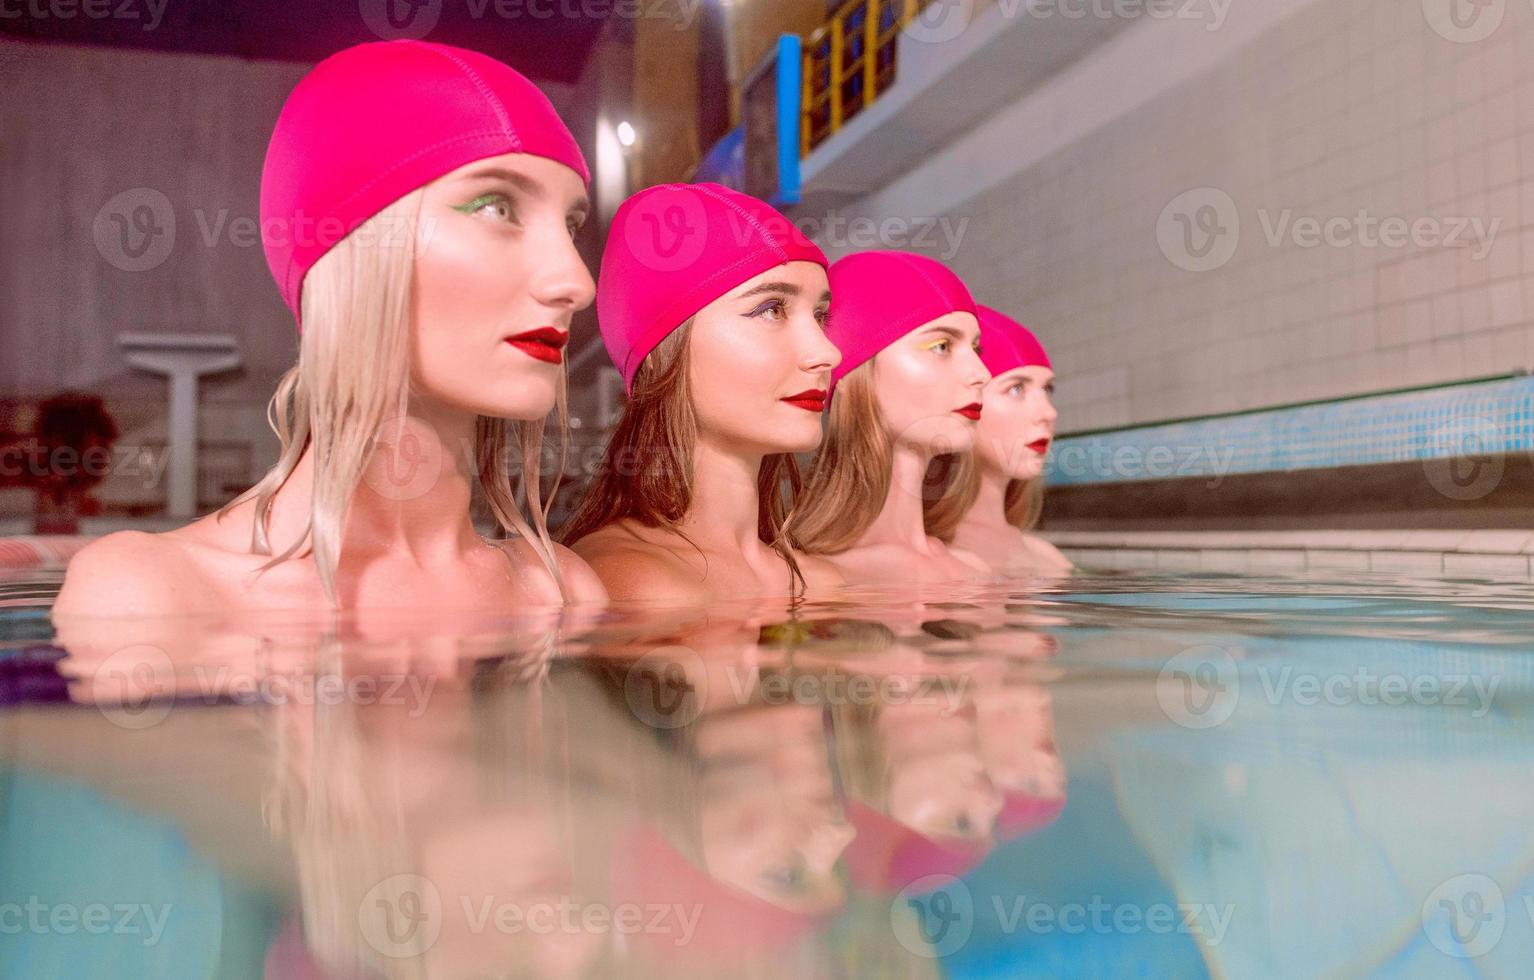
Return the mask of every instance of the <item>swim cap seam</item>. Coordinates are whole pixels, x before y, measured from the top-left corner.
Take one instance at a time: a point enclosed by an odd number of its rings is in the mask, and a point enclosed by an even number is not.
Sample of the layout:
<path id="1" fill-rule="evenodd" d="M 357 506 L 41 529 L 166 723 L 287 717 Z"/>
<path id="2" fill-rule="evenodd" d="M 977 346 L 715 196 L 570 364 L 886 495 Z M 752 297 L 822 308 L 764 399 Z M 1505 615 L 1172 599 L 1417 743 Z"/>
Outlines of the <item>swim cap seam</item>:
<path id="1" fill-rule="evenodd" d="M 912 263 L 907 259 L 903 259 L 904 264 L 907 264 L 929 287 L 937 298 L 941 300 L 946 298 L 942 289 L 932 278 L 927 271 L 918 264 Z"/>
<path id="2" fill-rule="evenodd" d="M 505 135 L 512 141 L 516 152 L 522 152 L 522 142 L 504 105 L 485 82 L 482 76 L 456 55 L 431 45 L 418 42 L 411 42 L 416 46 L 432 52 L 442 57 L 459 68 L 476 88 L 493 109 Z"/>
<path id="3" fill-rule="evenodd" d="M 696 190 L 701 194 L 719 202 L 745 219 L 748 224 L 762 235 L 769 247 L 773 249 L 787 261 L 787 250 L 782 244 L 777 242 L 771 232 L 751 214 L 743 209 L 735 202 L 702 185 L 697 185 Z"/>

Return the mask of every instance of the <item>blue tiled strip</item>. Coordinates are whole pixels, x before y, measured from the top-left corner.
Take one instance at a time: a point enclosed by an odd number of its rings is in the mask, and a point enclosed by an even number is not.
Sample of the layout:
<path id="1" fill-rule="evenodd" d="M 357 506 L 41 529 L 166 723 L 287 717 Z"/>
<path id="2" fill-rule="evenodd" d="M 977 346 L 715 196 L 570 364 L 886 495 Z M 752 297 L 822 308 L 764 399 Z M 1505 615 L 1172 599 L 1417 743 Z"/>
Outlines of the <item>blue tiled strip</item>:
<path id="1" fill-rule="evenodd" d="M 1231 475 L 1534 452 L 1534 377 L 1518 377 L 1417 391 L 1060 438 L 1052 447 L 1045 467 L 1048 485 L 1063 486 L 1195 477 L 1216 478 Z"/>

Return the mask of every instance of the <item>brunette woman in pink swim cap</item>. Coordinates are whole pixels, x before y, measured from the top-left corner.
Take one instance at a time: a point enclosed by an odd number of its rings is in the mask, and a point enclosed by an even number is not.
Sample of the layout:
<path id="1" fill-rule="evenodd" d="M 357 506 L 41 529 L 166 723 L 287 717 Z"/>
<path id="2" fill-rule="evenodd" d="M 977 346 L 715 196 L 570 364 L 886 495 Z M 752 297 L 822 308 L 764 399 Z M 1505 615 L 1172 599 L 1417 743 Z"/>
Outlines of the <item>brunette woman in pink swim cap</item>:
<path id="1" fill-rule="evenodd" d="M 1038 338 L 1020 323 L 991 308 L 979 306 L 983 359 L 993 376 L 982 396 L 983 412 L 973 450 L 958 462 L 956 474 L 942 494 L 930 500 L 925 519 L 928 533 L 979 556 L 998 573 L 1011 576 L 1068 573 L 1074 566 L 1059 550 L 1034 532 L 1043 508 L 1045 456 L 1051 444 L 1058 415 L 1053 404 L 1054 372 L 1049 358 Z"/>
<path id="2" fill-rule="evenodd" d="M 784 530 L 800 475 L 793 453 L 812 451 L 821 442 L 821 414 L 830 377 L 841 356 L 822 330 L 830 301 L 825 256 L 784 217 L 764 202 L 716 184 L 674 184 L 648 188 L 626 201 L 615 216 L 600 271 L 597 304 L 603 340 L 628 389 L 628 404 L 578 510 L 562 530 L 562 538 L 594 567 L 614 599 L 696 601 L 729 596 L 795 596 L 840 584 L 840 577 L 828 563 L 790 550 Z"/>
<path id="3" fill-rule="evenodd" d="M 829 269 L 835 299 L 828 334 L 845 355 L 836 372 L 825 443 L 811 472 L 793 528 L 794 541 L 808 552 L 829 556 L 851 584 L 919 584 L 989 578 L 989 568 L 976 556 L 951 547 L 925 532 L 923 512 L 926 472 L 935 456 L 969 451 L 981 413 L 981 389 L 990 376 L 979 355 L 980 337 L 975 303 L 961 280 L 942 264 L 925 256 L 897 251 L 873 251 L 844 256 Z"/>
<path id="4" fill-rule="evenodd" d="M 125 532 L 106 536 L 77 555 L 54 611 L 59 617 L 274 609 L 397 608 L 513 610 L 531 605 L 604 600 L 604 589 L 586 565 L 548 540 L 536 467 L 545 419 L 565 398 L 564 346 L 573 314 L 591 303 L 595 286 L 571 239 L 587 212 L 588 169 L 571 134 L 539 90 L 509 66 L 472 51 L 418 40 L 361 44 L 324 59 L 297 84 L 278 118 L 262 173 L 261 220 L 266 258 L 284 301 L 300 324 L 299 363 L 282 378 L 269 410 L 282 441 L 280 458 L 263 479 L 216 514 L 164 534 Z M 476 486 L 511 540 L 485 541 L 470 522 L 470 500 Z M 510 449 L 520 445 L 530 515 L 522 515 L 514 494 Z"/>

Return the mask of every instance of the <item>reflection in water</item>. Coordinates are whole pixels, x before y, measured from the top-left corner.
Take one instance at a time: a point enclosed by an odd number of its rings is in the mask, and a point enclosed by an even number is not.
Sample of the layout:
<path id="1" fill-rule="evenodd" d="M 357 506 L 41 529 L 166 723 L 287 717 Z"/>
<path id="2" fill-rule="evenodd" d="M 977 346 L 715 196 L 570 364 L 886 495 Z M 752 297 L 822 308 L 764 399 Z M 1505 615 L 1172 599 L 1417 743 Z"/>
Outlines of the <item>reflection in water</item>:
<path id="1" fill-rule="evenodd" d="M 1128 576 L 1077 580 L 1034 591 L 990 588 L 930 597 L 869 592 L 790 610 L 743 603 L 564 620 L 556 613 L 444 623 L 430 619 L 94 624 L 73 643 L 52 635 L 36 601 L 0 609 L 0 928 L 0 976 L 314 977 L 1443 975 L 1461 967 L 1514 976 L 1534 955 L 1530 699 L 1534 692 L 1528 588 L 1245 580 L 1222 577 L 1170 581 Z M 93 905 L 134 907 L 141 927 L 87 934 L 81 915 Z"/>
<path id="2" fill-rule="evenodd" d="M 349 703 L 283 704 L 265 717 L 274 738 L 275 783 L 268 803 L 274 832 L 292 848 L 304 935 L 316 963 L 334 974 L 397 977 L 466 977 L 501 974 L 509 963 L 521 964 L 528 976 L 579 977 L 600 953 L 599 936 L 571 928 L 504 928 L 514 917 L 545 916 L 551 924 L 595 898 L 578 875 L 571 790 L 567 774 L 551 764 L 539 681 L 546 662 L 483 661 L 436 684 L 422 705 L 387 699 L 366 706 Z"/>

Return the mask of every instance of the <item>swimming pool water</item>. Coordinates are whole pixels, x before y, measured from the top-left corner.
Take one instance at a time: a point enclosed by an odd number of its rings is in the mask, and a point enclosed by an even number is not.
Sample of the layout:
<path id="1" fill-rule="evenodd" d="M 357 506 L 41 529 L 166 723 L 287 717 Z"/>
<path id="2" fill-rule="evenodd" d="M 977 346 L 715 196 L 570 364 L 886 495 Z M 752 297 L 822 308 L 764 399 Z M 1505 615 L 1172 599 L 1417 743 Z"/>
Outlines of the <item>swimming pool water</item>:
<path id="1" fill-rule="evenodd" d="M 548 611 L 474 620 L 401 612 L 388 619 L 276 617 L 165 624 L 159 644 L 137 623 L 107 629 L 123 646 L 83 653 L 58 647 L 46 614 L 57 577 L 0 582 L 0 977 L 892 976 L 897 977 L 1417 977 L 1526 975 L 1534 949 L 1534 585 L 1479 580 L 1082 574 L 1066 580 L 918 594 L 867 591 L 797 608 L 750 604 L 563 617 Z"/>

